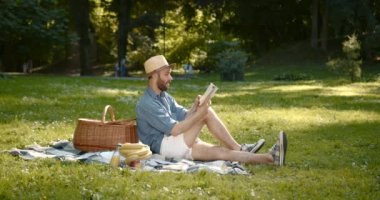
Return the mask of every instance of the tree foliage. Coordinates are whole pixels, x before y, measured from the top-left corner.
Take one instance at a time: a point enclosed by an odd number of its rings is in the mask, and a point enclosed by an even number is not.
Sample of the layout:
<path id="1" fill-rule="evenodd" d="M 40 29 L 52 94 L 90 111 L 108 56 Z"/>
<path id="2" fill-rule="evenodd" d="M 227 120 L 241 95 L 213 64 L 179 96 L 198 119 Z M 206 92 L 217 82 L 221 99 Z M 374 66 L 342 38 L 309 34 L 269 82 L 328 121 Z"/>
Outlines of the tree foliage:
<path id="1" fill-rule="evenodd" d="M 51 65 L 63 59 L 73 59 L 80 53 L 83 74 L 91 74 L 91 66 L 95 65 L 118 62 L 125 58 L 129 69 L 141 69 L 146 57 L 156 54 L 165 54 L 171 62 L 182 64 L 190 63 L 197 68 L 206 71 L 211 71 L 217 68 L 216 55 L 224 51 L 224 44 L 237 42 L 243 51 L 247 52 L 249 58 L 257 57 L 271 49 L 301 41 L 309 40 L 312 47 L 326 51 L 336 49 L 347 36 L 355 32 L 362 43 L 362 52 L 365 57 L 372 59 L 379 54 L 379 39 L 380 4 L 379 0 L 365 0 L 361 1 L 351 0 L 260 0 L 256 1 L 244 0 L 235 1 L 219 0 L 153 0 L 149 1 L 127 0 L 88 0 L 84 1 L 62 0 L 1 0 L 0 5 L 0 60 L 0 65 L 4 71 L 20 71 L 20 65 L 30 58 L 37 65 Z M 69 12 L 75 13 L 77 17 L 70 17 Z M 80 8 L 87 1 L 89 6 Z M 72 37 L 76 32 L 77 38 Z M 76 48 L 78 51 L 69 51 Z"/>
<path id="2" fill-rule="evenodd" d="M 155 39 L 154 29 L 161 25 L 160 20 L 164 13 L 164 9 L 158 0 L 141 2 L 136 0 L 131 0 L 123 1 L 113 0 L 111 4 L 108 8 L 111 11 L 115 12 L 117 16 L 117 20 L 118 28 L 116 32 L 117 36 L 117 60 L 119 67 L 121 60 L 126 59 L 126 64 L 128 68 L 133 68 L 138 65 L 141 69 L 142 62 L 146 60 L 147 55 L 154 54 L 153 51 L 154 37 Z"/>
<path id="3" fill-rule="evenodd" d="M 330 60 L 327 64 L 327 65 L 330 69 L 340 71 L 349 75 L 351 79 L 352 83 L 353 82 L 360 80 L 361 76 L 361 68 L 362 62 L 360 53 L 361 47 L 360 43 L 358 40 L 356 35 L 355 34 L 353 35 L 348 37 L 342 44 L 342 50 L 344 54 L 344 58 L 338 58 Z"/>
<path id="4" fill-rule="evenodd" d="M 216 5 L 204 4 L 197 4 L 190 1 L 173 10 L 167 11 L 165 18 L 166 19 L 165 26 L 161 26 L 157 31 L 157 46 L 160 52 L 164 52 L 170 60 L 180 64 L 190 63 L 195 66 L 195 68 L 205 71 L 213 71 L 216 67 L 216 63 L 215 58 L 216 54 L 221 52 L 222 49 L 218 48 L 227 41 L 234 39 L 231 36 L 221 30 L 221 24 L 233 14 L 228 11 L 223 12 L 225 5 L 220 5 L 220 7 L 216 9 Z"/>
<path id="5" fill-rule="evenodd" d="M 308 38 L 310 30 L 310 1 L 276 0 L 260 0 L 258 1 L 242 0 L 240 1 L 233 1 L 229 7 L 233 12 L 234 14 L 231 19 L 224 24 L 224 28 L 239 38 L 241 38 L 246 48 L 251 51 L 258 53 L 264 52 L 269 49 L 276 47 L 284 43 L 288 43 L 301 40 Z"/>
<path id="6" fill-rule="evenodd" d="M 21 64 L 31 58 L 36 64 L 45 64 L 53 61 L 63 55 L 66 40 L 68 40 L 65 34 L 68 26 L 68 15 L 64 8 L 60 6 L 58 0 L 20 0 L 16 1 L 10 0 L 2 0 L 0 3 L 0 56 L 1 62 L 6 71 L 16 71 L 21 69 Z"/>
<path id="7" fill-rule="evenodd" d="M 90 17 L 94 30 L 96 34 L 97 50 L 98 54 L 97 55 L 97 61 L 101 63 L 114 62 L 117 55 L 117 46 L 116 33 L 118 29 L 118 24 L 117 15 L 116 11 L 112 8 L 112 1 L 95 0 L 93 3 L 93 9 L 91 10 Z"/>

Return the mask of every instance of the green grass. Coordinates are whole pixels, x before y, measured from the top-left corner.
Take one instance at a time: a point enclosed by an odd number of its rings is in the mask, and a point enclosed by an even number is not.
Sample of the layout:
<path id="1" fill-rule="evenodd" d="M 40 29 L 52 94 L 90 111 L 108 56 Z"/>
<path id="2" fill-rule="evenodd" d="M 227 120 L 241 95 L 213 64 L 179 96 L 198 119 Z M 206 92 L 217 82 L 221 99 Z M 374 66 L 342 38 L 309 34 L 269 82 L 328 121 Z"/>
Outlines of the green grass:
<path id="1" fill-rule="evenodd" d="M 253 142 L 260 138 L 265 138 L 267 142 L 263 152 L 269 148 L 280 130 L 285 130 L 288 134 L 289 146 L 286 166 L 281 168 L 260 165 L 247 167 L 252 176 L 220 175 L 204 171 L 194 174 L 172 173 L 155 173 L 114 169 L 106 165 L 63 162 L 52 160 L 42 160 L 26 161 L 5 153 L 0 154 L 0 199 L 250 199 L 378 199 L 380 194 L 380 82 L 378 78 L 379 68 L 369 70 L 365 82 L 351 83 L 344 79 L 338 79 L 332 74 L 317 66 L 301 68 L 297 66 L 258 66 L 246 74 L 246 82 L 220 82 L 217 75 L 201 75 L 191 80 L 175 80 L 169 92 L 182 104 L 189 107 L 196 95 L 203 93 L 208 82 L 213 81 L 220 88 L 213 100 L 213 106 L 236 139 L 240 142 Z M 35 143 L 47 145 L 55 139 L 71 139 L 78 117 L 100 118 L 104 105 L 111 104 L 116 110 L 116 119 L 123 119 L 133 117 L 135 104 L 147 84 L 144 80 L 127 80 L 102 77 L 83 78 L 77 77 L 35 76 L 13 76 L 0 79 L 0 139 L 1 151 L 16 147 L 20 148 Z M 292 82 L 271 80 L 279 73 L 305 73 L 314 78 L 310 80 Z M 216 142 L 204 128 L 202 137 L 205 141 Z"/>

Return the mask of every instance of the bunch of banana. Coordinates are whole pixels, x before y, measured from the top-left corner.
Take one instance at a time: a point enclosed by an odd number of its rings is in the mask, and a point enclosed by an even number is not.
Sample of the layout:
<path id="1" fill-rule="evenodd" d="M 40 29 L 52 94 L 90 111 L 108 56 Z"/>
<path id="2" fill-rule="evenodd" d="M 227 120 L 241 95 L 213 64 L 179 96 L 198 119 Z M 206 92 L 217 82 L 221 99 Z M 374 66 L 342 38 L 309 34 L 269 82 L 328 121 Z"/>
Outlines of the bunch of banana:
<path id="1" fill-rule="evenodd" d="M 120 154 L 125 157 L 126 160 L 125 161 L 126 163 L 130 163 L 131 161 L 147 159 L 148 158 L 152 155 L 152 151 L 151 153 L 149 146 L 141 143 L 123 143 L 119 149 Z"/>

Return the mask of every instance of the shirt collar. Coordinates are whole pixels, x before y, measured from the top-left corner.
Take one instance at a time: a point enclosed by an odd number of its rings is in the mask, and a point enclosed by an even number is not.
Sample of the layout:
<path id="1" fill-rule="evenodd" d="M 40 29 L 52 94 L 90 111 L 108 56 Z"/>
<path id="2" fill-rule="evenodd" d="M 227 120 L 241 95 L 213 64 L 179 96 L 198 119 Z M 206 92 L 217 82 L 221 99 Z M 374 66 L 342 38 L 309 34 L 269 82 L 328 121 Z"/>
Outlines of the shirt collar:
<path id="1" fill-rule="evenodd" d="M 165 97 L 166 92 L 162 91 L 159 95 L 156 94 L 151 87 L 148 87 L 146 91 L 147 91 L 147 92 L 152 98 Z"/>

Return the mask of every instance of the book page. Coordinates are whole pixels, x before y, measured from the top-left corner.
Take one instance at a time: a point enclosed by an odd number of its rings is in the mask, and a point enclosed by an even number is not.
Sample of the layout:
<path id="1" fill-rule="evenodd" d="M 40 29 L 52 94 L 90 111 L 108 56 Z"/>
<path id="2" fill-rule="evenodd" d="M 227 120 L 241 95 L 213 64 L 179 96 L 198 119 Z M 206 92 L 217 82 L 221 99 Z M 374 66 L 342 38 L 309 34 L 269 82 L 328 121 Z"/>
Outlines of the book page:
<path id="1" fill-rule="evenodd" d="M 210 84 L 205 92 L 201 97 L 200 100 L 200 104 L 198 105 L 202 105 L 207 99 L 207 101 L 211 99 L 215 94 L 218 89 L 219 88 L 212 83 L 210 83 Z"/>

